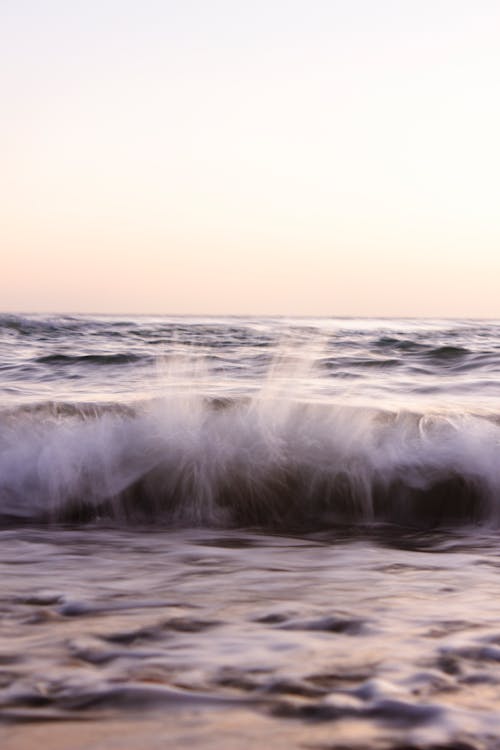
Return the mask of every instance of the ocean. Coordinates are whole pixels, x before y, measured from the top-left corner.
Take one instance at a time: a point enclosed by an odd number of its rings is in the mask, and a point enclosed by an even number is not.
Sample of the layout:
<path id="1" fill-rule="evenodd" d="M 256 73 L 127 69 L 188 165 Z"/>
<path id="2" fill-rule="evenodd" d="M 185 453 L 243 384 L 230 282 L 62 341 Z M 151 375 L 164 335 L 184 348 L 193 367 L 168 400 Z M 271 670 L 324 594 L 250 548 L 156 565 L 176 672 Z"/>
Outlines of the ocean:
<path id="1" fill-rule="evenodd" d="M 1 314 L 0 319 L 0 709 L 2 750 L 44 747 L 84 750 L 148 748 L 300 748 L 319 750 L 492 750 L 500 748 L 500 322 L 475 320 L 41 315 Z"/>

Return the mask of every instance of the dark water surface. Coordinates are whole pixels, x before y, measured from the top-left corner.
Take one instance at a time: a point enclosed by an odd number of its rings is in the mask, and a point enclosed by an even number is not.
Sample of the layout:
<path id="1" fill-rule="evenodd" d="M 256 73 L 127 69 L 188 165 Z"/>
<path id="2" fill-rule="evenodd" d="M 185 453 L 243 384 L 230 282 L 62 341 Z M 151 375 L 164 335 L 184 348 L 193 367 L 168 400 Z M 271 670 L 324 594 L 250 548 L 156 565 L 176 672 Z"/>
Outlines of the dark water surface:
<path id="1" fill-rule="evenodd" d="M 62 317 L 2 315 L 0 321 L 0 561 L 2 588 L 0 644 L 0 717 L 4 722 L 2 747 L 69 746 L 76 748 L 180 747 L 421 748 L 500 748 L 500 419 L 500 323 L 482 321 L 229 319 Z"/>

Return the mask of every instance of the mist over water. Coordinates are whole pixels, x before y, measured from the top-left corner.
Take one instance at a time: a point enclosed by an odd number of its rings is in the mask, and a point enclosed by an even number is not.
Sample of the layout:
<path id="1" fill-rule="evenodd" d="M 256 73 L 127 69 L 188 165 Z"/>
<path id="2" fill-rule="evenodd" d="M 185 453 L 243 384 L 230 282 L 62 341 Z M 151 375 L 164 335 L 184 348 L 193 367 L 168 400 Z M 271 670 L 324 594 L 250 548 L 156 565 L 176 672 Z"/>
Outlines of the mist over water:
<path id="1" fill-rule="evenodd" d="M 5 620 L 0 643 L 0 707 L 14 734 L 28 721 L 86 720 L 98 728 L 117 717 L 135 720 L 146 711 L 150 722 L 167 721 L 173 748 L 186 740 L 180 716 L 202 715 L 220 746 L 239 747 L 240 740 L 286 747 L 500 747 L 495 705 L 500 693 L 498 547 L 500 512 L 500 324 L 495 321 L 118 317 L 0 315 L 0 518 Z M 246 729 L 242 735 L 227 728 L 231 712 Z M 197 733 L 192 743 L 208 748 L 207 735 Z"/>

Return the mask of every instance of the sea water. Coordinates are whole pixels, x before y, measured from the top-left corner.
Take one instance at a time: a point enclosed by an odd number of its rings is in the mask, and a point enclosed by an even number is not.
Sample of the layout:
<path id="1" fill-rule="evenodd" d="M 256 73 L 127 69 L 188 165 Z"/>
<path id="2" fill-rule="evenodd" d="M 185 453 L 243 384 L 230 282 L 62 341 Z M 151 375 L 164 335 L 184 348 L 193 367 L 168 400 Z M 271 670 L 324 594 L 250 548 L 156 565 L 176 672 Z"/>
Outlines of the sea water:
<path id="1" fill-rule="evenodd" d="M 380 748 L 500 748 L 500 381 L 500 324 L 495 321 L 45 316 L 1 315 L 0 320 L 0 558 L 1 573 L 0 700 L 2 748 L 35 747 L 40 741 L 71 748 L 215 747 Z"/>

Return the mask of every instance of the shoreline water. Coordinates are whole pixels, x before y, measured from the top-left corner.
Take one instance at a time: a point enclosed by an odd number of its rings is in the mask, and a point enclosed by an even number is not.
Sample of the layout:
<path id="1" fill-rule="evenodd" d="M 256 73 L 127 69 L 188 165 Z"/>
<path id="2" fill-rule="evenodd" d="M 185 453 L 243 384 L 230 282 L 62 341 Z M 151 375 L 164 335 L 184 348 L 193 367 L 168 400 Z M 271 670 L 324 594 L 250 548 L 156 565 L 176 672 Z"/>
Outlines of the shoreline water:
<path id="1" fill-rule="evenodd" d="M 2 597 L 1 668 L 2 683 L 1 714 L 7 744 L 41 737 L 70 738 L 75 731 L 89 748 L 130 747 L 154 731 L 172 748 L 187 742 L 196 747 L 246 747 L 278 736 L 277 746 L 353 748 L 458 747 L 457 742 L 468 742 L 470 747 L 494 749 L 499 730 L 496 707 L 500 682 L 498 570 L 500 551 L 495 534 L 410 534 L 406 540 L 396 536 L 384 543 L 383 533 L 372 541 L 335 534 L 294 537 L 237 531 L 130 531 L 86 528 L 82 529 L 33 529 L 2 531 L 0 566 L 5 583 Z M 240 725 L 239 741 L 233 738 Z"/>

